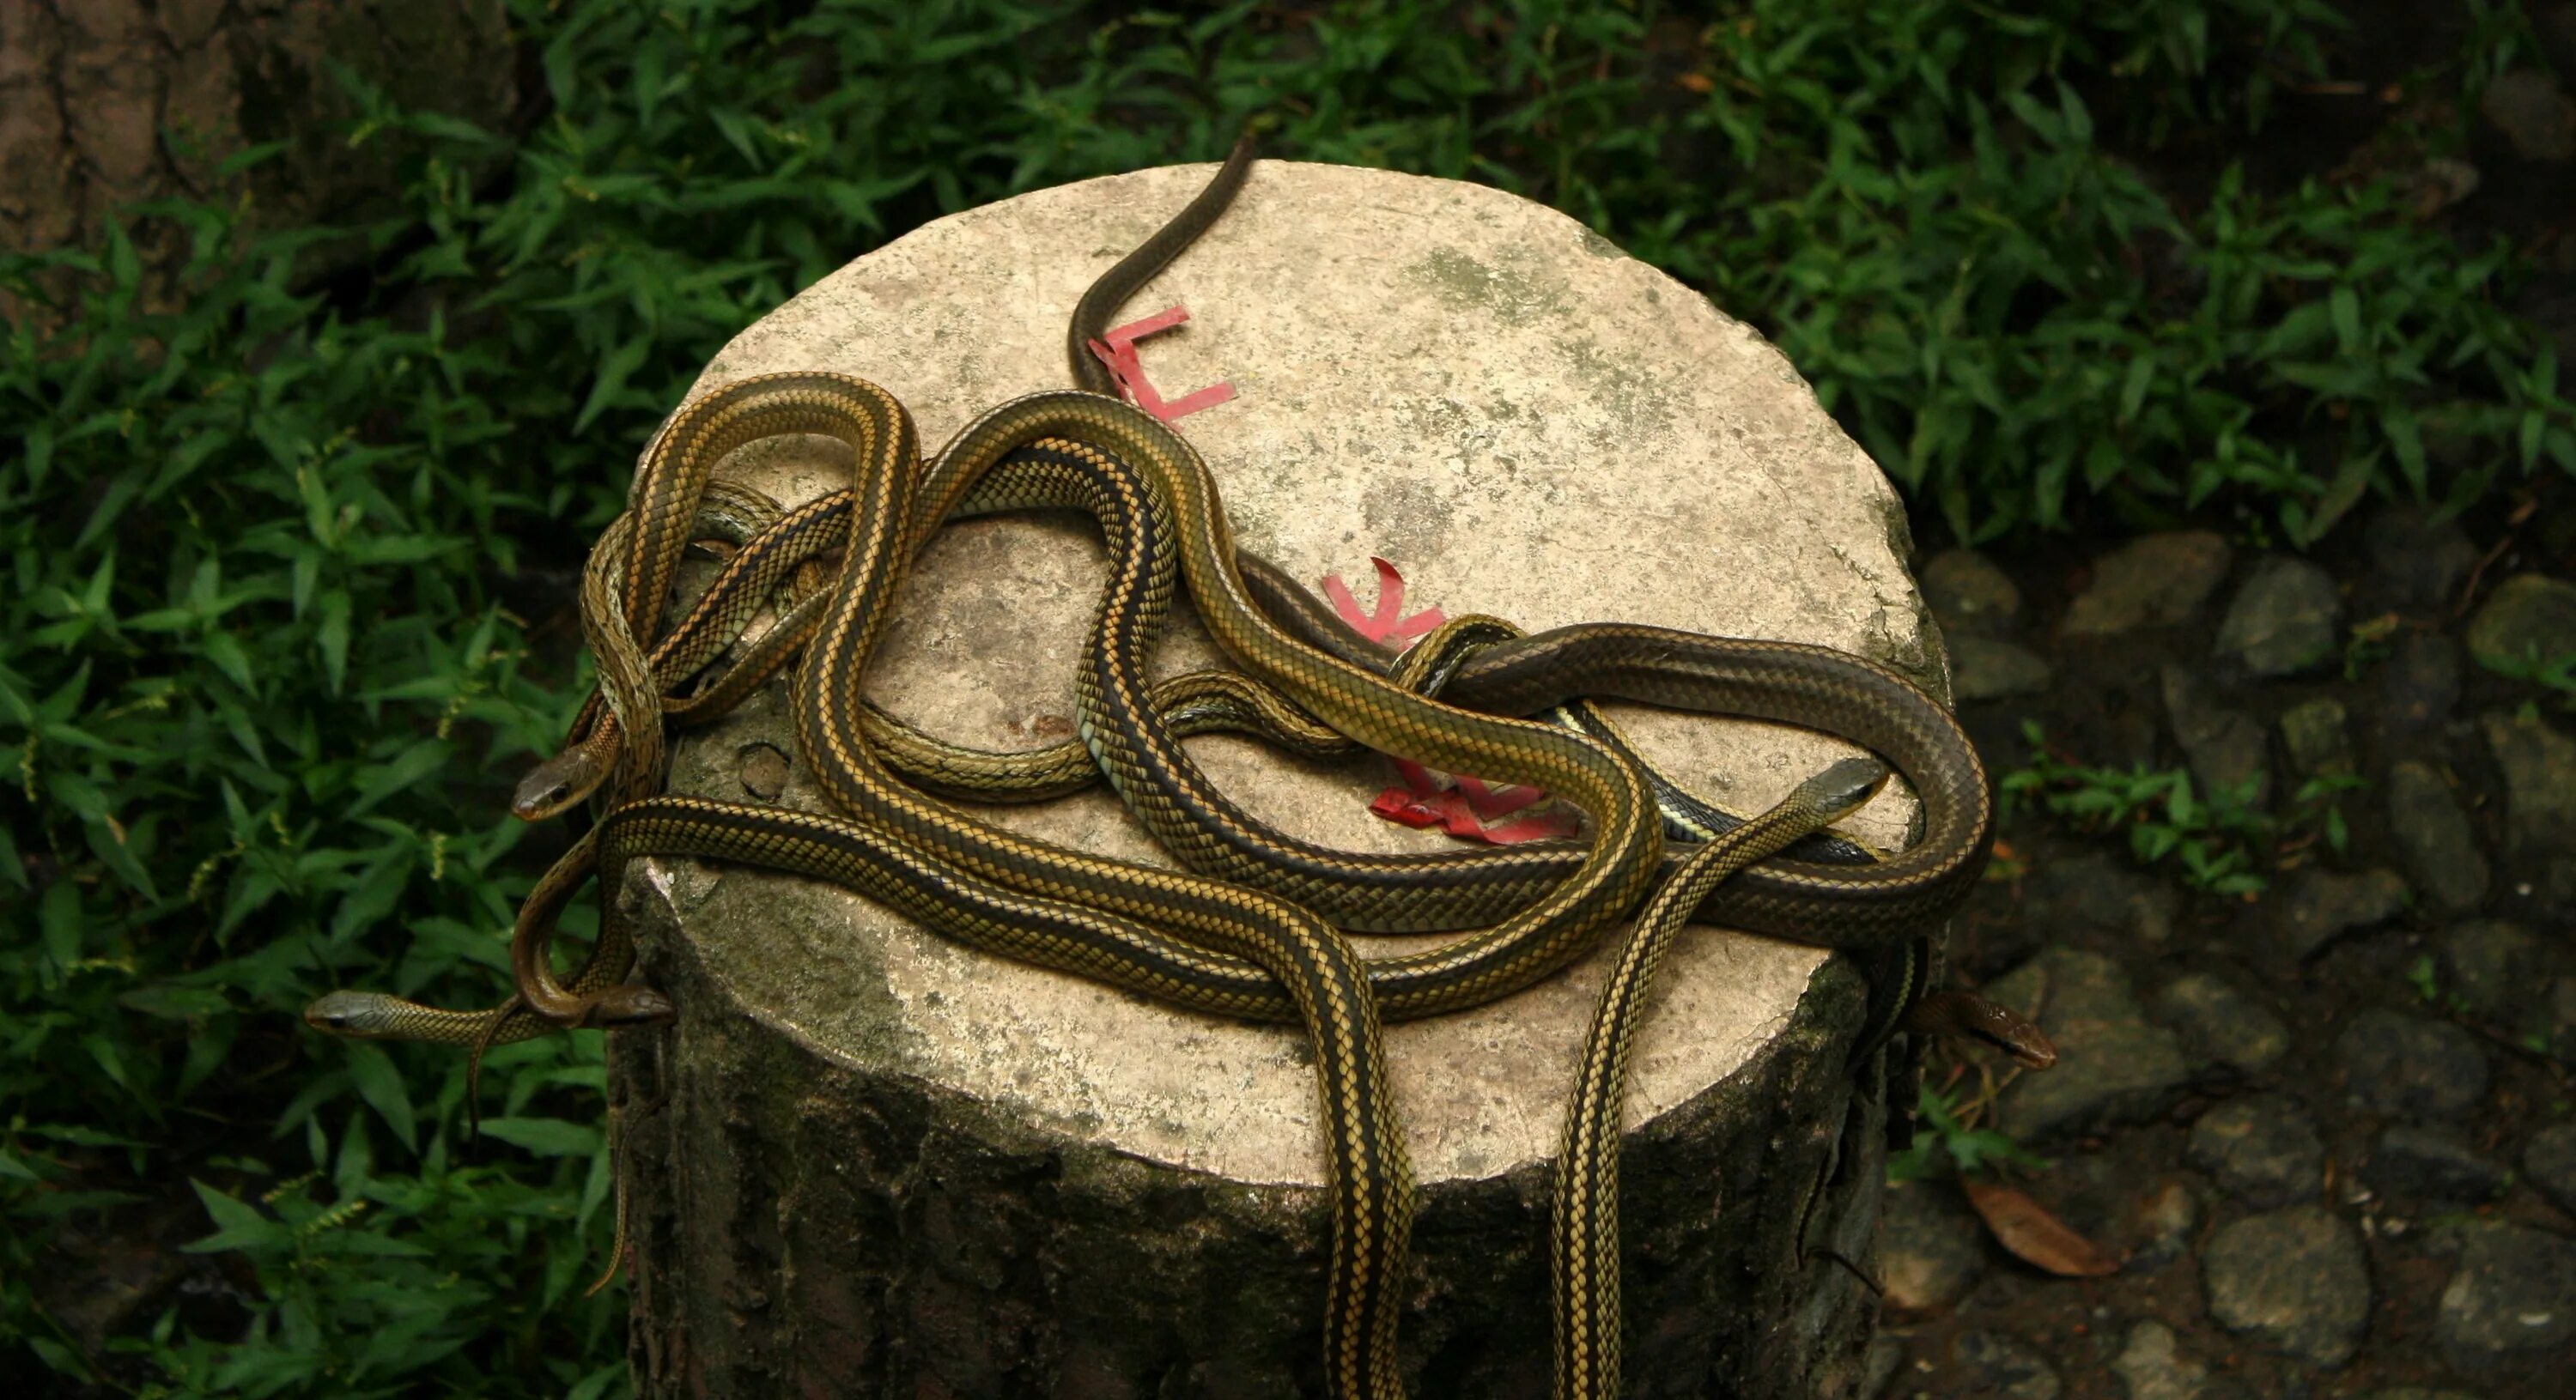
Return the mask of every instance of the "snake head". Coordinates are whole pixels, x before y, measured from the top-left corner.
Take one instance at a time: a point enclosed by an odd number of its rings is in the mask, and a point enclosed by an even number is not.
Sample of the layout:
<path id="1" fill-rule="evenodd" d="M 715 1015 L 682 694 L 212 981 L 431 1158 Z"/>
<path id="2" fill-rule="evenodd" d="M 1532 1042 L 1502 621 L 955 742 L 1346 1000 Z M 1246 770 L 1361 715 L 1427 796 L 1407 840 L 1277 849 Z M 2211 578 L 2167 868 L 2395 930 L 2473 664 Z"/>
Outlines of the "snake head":
<path id="1" fill-rule="evenodd" d="M 317 999 L 305 1008 L 302 1019 L 313 1028 L 335 1035 L 357 1038 L 374 1038 L 392 1034 L 397 1007 L 393 999 L 379 993 L 343 990 L 329 993 Z"/>
<path id="2" fill-rule="evenodd" d="M 584 746 L 571 747 L 531 769 L 515 790 L 512 806 L 513 814 L 525 821 L 543 821 L 564 813 L 588 797 L 605 777 L 605 769 Z"/>
<path id="3" fill-rule="evenodd" d="M 1890 777 L 1890 770 L 1876 758 L 1856 757 L 1838 761 L 1801 784 L 1791 800 L 1803 802 L 1829 822 L 1846 816 L 1866 803 Z"/>
<path id="4" fill-rule="evenodd" d="M 574 1024 L 595 1029 L 656 1023 L 670 1020 L 677 1013 L 674 1005 L 664 996 L 651 988 L 632 984 L 621 984 L 597 994 L 583 1009 Z"/>

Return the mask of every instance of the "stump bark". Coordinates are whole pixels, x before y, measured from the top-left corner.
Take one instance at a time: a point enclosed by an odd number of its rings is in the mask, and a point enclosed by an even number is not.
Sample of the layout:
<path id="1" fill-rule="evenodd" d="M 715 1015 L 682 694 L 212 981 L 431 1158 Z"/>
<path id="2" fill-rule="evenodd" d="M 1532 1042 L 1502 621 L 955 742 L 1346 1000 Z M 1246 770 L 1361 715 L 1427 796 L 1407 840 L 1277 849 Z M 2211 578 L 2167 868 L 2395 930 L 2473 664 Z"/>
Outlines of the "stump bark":
<path id="1" fill-rule="evenodd" d="M 185 300 L 174 281 L 193 253 L 191 226 L 133 210 L 142 201 L 177 199 L 231 205 L 252 230 L 358 224 L 395 206 L 405 161 L 416 159 L 421 143 L 402 131 L 375 132 L 359 143 L 343 128 L 361 109 L 330 68 L 338 63 L 404 110 L 439 113 L 499 131 L 518 107 L 515 59 L 503 0 L 0 0 L 0 247 L 22 252 L 101 247 L 112 224 L 126 223 L 141 268 L 140 305 L 154 309 Z M 356 234 L 305 250 L 297 270 L 306 279 L 366 257 L 365 239 Z M 243 170 L 229 165 L 247 149 L 275 143 L 271 158 Z M 0 319 L 31 314 L 0 293 Z"/>
<path id="2" fill-rule="evenodd" d="M 1083 980 L 969 952 L 829 884 L 681 859 L 636 862 L 625 893 L 645 948 L 644 976 L 679 1004 L 673 1027 L 616 1035 L 611 1059 L 635 1241 L 632 1363 L 645 1396 L 1253 1397 L 1318 1395 L 1327 1209 L 1315 1090 L 1301 1034 L 1184 1014 Z M 1905 516 L 1888 484 L 1778 352 L 1695 294 L 1554 211 L 1481 187 L 1369 170 L 1263 161 L 1228 216 L 1124 313 L 1187 306 L 1188 326 L 1141 343 L 1142 364 L 1165 399 L 1224 379 L 1238 396 L 1178 423 L 1213 465 L 1240 540 L 1312 582 L 1337 574 L 1369 597 L 1373 555 L 1403 570 L 1407 610 L 1494 611 L 1533 629 L 1598 618 L 1829 643 L 1885 661 L 1943 693 L 1940 644 L 1907 576 Z M 1880 1100 L 1845 1063 L 1863 1000 L 1857 976 L 1816 950 L 1705 928 L 1676 947 L 1637 1047 L 1624 1163 L 1630 1395 L 1839 1395 L 1853 1383 L 1873 1303 L 1821 1247 L 1865 1258 L 1882 1167 Z M 1388 1030 L 1391 1071 L 1423 1189 L 1402 1345 L 1416 1396 L 1543 1396 L 1549 1387 L 1546 1170 L 1609 945 L 1562 976 L 1494 1006 Z M 1214 168 L 1185 165 L 1043 191 L 933 223 L 824 280 L 735 339 L 696 387 L 786 368 L 835 368 L 877 381 L 907 403 L 932 445 L 994 402 L 1066 383 L 1062 328 L 1083 287 L 1190 198 Z M 869 684 L 880 703 L 942 735 L 989 747 L 1025 747 L 1072 733 L 1072 677 L 1101 574 L 1095 532 L 1081 519 L 1024 517 L 952 526 L 927 550 Z M 1192 750 L 1250 810 L 1306 837 L 1365 850 L 1436 849 L 1449 839 L 1380 821 L 1367 805 L 1395 777 L 1382 761 L 1326 768 L 1214 737 Z M 1738 811 L 1759 810 L 1848 748 L 1791 728 L 1616 707 L 1649 755 Z M 820 809 L 777 685 L 678 749 L 674 791 Z M 986 813 L 1014 829 L 1110 855 L 1169 862 L 1110 796 Z M 847 454 L 801 437 L 752 446 L 724 470 L 792 502 L 840 485 Z M 1891 790 L 1848 826 L 1881 847 L 1905 842 L 1912 797 Z M 1186 620 L 1155 657 L 1163 675 L 1219 660 Z M 1364 938 L 1372 954 L 1425 940 Z"/>

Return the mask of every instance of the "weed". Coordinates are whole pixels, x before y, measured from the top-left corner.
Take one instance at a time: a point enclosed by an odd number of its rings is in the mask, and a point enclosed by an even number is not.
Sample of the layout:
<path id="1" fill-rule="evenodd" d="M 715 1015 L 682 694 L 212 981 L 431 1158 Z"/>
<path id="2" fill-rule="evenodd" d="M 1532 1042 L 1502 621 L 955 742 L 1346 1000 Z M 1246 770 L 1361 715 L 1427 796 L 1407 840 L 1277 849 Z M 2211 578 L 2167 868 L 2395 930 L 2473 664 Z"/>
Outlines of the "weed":
<path id="1" fill-rule="evenodd" d="M 2340 855 L 2350 836 L 2339 799 L 2368 785 L 2352 774 L 2325 774 L 2308 780 L 2296 790 L 2284 815 L 2269 814 L 2252 802 L 2253 785 L 2200 798 L 2190 773 L 2137 765 L 2128 770 L 2088 767 L 2059 756 L 2036 721 L 2024 721 L 2023 735 L 2032 752 L 2028 763 L 2006 772 L 1998 783 L 2002 818 L 2033 808 L 2067 820 L 2085 832 L 2125 831 L 2133 859 L 2150 867 L 2171 861 L 2187 885 L 2216 894 L 2249 897 L 2268 888 L 2268 874 L 2279 859 L 2316 838 Z"/>
<path id="2" fill-rule="evenodd" d="M 2501 676 L 2536 687 L 2554 708 L 2564 711 L 2576 711 L 2576 651 L 2545 659 L 2535 648 L 2528 648 L 2520 658 L 2481 657 L 2481 665 Z M 2537 714 L 2537 702 L 2526 702 L 2525 713 Z"/>
<path id="3" fill-rule="evenodd" d="M 1983 1111 L 1962 1101 L 1960 1088 L 1941 1089 L 1927 1080 L 1918 1091 L 1917 1133 L 1909 1147 L 1889 1158 L 1888 1180 L 1895 1183 L 1989 1170 L 1998 1163 L 2035 1171 L 2049 1170 L 2049 1160 L 2032 1153 L 2000 1130 L 1977 1126 Z"/>

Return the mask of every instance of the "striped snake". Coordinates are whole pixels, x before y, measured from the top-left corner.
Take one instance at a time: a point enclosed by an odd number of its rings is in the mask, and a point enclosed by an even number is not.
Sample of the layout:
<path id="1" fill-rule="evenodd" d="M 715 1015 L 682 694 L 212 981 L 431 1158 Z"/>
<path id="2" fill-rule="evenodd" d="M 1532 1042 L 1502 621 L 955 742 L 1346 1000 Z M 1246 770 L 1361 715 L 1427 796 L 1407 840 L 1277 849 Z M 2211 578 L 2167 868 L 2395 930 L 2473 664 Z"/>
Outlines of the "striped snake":
<path id="1" fill-rule="evenodd" d="M 350 992 L 317 1001 L 308 1018 L 342 1032 L 498 1043 L 555 1024 L 625 1024 L 668 1014 L 658 994 L 621 983 L 630 954 L 612 911 L 590 965 L 563 987 L 543 955 L 555 915 L 588 874 L 645 853 L 693 854 L 793 870 L 850 885 L 955 938 L 1211 1011 L 1306 1024 L 1317 1045 L 1335 1185 L 1334 1263 L 1326 1333 L 1336 1394 L 1393 1395 L 1394 1290 L 1411 1213 L 1411 1175 L 1383 1086 L 1375 1023 L 1489 1001 L 1561 968 L 1664 878 L 1611 991 L 1639 996 L 1672 926 L 1703 917 L 1828 945 L 1903 950 L 1905 990 L 1881 1028 L 1923 1002 L 1920 930 L 1961 898 L 1983 860 L 1987 819 L 1982 770 L 1948 714 L 1892 673 L 1830 650 L 1605 624 L 1495 642 L 1458 663 L 1436 701 L 1311 623 L 1312 598 L 1235 549 L 1205 466 L 1175 433 L 1125 405 L 1078 392 L 1034 394 L 984 414 L 916 475 L 908 416 L 879 389 L 843 375 L 790 372 L 729 384 L 675 413 L 647 453 L 633 506 L 584 571 L 585 618 L 604 681 L 571 749 L 523 789 L 521 807 L 560 810 L 600 775 L 621 800 L 541 884 L 522 911 L 513 952 L 527 1009 L 455 1014 Z M 1063 851 L 989 826 L 898 782 L 982 795 L 993 765 L 905 730 L 865 704 L 858 687 L 895 584 L 926 537 L 951 516 L 1023 505 L 1081 505 L 1099 517 L 1119 560 L 1081 683 L 1083 755 L 1004 765 L 1031 792 L 1061 790 L 1101 772 L 1191 866 L 1276 892 Z M 664 692 L 732 639 L 725 627 L 685 618 L 648 657 L 634 635 L 657 616 L 717 461 L 741 444 L 792 431 L 840 436 L 857 461 L 851 496 L 800 510 L 815 542 L 743 550 L 699 606 L 757 606 L 801 550 L 843 546 L 838 583 L 801 604 L 693 706 L 717 713 L 806 644 L 794 705 L 800 746 L 846 819 L 658 796 Z M 1194 727 L 1255 727 L 1552 789 L 1592 819 L 1592 842 L 1383 860 L 1302 845 L 1258 826 L 1208 786 L 1172 738 Z M 1673 791 L 1607 734 L 1579 734 L 1594 694 L 1803 723 L 1862 743 L 1892 760 L 1925 800 L 1926 837 L 1897 859 L 1866 864 L 1761 860 L 1842 815 L 1814 783 L 1750 824 L 1704 820 L 1705 843 L 1664 857 Z M 1143 686 L 1141 659 L 1173 589 L 1173 552 L 1212 635 L 1255 678 L 1189 694 Z M 1559 1354 L 1590 1336 L 1589 1367 L 1616 1375 L 1616 1230 L 1609 1246 L 1558 1257 L 1559 1296 L 1572 1300 Z M 1425 953 L 1363 964 L 1309 902 L 1347 927 L 1481 929 Z M 1573 1204 L 1615 1170 L 1615 1131 L 1579 1138 L 1580 1099 L 1561 1169 L 1560 1236 Z M 1597 1028 L 1593 1054 L 1624 1065 L 1626 1030 Z M 1618 1071 L 1586 1063 L 1585 1092 L 1616 1099 Z M 1630 1024 L 1605 998 L 1602 1026 Z M 1557 711 L 1558 726 L 1507 717 Z"/>

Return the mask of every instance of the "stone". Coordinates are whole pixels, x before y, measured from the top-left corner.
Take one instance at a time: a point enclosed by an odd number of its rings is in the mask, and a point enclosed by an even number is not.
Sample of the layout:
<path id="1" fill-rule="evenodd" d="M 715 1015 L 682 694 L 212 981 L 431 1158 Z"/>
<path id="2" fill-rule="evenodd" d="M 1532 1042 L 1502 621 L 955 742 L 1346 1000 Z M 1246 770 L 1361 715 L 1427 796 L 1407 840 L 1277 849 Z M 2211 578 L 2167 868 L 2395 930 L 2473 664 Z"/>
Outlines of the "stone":
<path id="1" fill-rule="evenodd" d="M 2045 929 L 2052 938 L 2083 930 L 2110 933 L 2152 948 L 2168 943 L 2180 905 L 2180 894 L 2170 885 L 2105 852 L 2091 851 L 2054 860 L 2034 871 L 2024 884 L 2023 922 Z"/>
<path id="2" fill-rule="evenodd" d="M 2552 1054 L 2570 1064 L 2576 1064 L 2576 977 L 2563 976 L 2553 980 L 2549 991 L 2546 1011 L 2549 1021 L 2549 1030 L 2546 1038 Z"/>
<path id="3" fill-rule="evenodd" d="M 2451 926 L 2440 938 L 2441 987 L 2466 1012 L 2510 1025 L 2520 1022 L 2532 1001 L 2532 988 L 2540 983 L 2541 965 L 2538 945 L 2532 935 L 2517 925 L 2499 920 L 2472 920 Z"/>
<path id="4" fill-rule="evenodd" d="M 790 760 L 787 754 L 776 746 L 768 743 L 755 743 L 744 748 L 739 755 L 739 778 L 744 794 L 760 802 L 775 802 L 784 790 L 790 769 Z"/>
<path id="5" fill-rule="evenodd" d="M 2356 769 L 2343 705 L 2332 698 L 2320 697 L 2291 707 L 2283 712 L 2278 722 L 2285 751 L 2295 772 L 2305 777 L 2350 773 Z"/>
<path id="6" fill-rule="evenodd" d="M 2224 539 L 2211 531 L 2186 531 L 2143 536 L 2095 560 L 2091 583 L 2073 599 L 2060 625 L 2061 636 L 2114 635 L 2144 626 L 2174 626 L 2189 620 L 2226 576 L 2232 555 Z"/>
<path id="7" fill-rule="evenodd" d="M 2521 574 L 2502 582 L 2472 617 L 2464 636 L 2471 659 L 2488 669 L 2517 674 L 2534 661 L 2545 663 L 2576 652 L 2576 584 L 2537 574 Z"/>
<path id="8" fill-rule="evenodd" d="M 2467 199 L 2478 191 L 2483 182 L 2482 172 L 2474 165 L 2460 159 L 2436 156 L 2428 158 L 2403 180 L 2407 202 L 2418 217 L 2427 218 Z M 2441 456 L 2432 443 L 2428 443 L 2428 455 Z"/>
<path id="9" fill-rule="evenodd" d="M 2306 960 L 2349 931 L 2373 927 L 2395 916 L 2407 903 L 2409 892 L 2404 880 L 2392 872 L 2374 869 L 2346 875 L 2310 866 L 2292 871 L 2280 884 L 2273 903 L 2276 946 L 2290 960 Z"/>
<path id="10" fill-rule="evenodd" d="M 1888 1188 L 1880 1220 L 1879 1273 L 1887 1305 L 1901 1314 L 1918 1315 L 1947 1309 L 1984 1275 L 1990 1261 L 1985 1228 L 1951 1182 L 1917 1181 Z"/>
<path id="11" fill-rule="evenodd" d="M 2175 1030 L 2188 1057 L 2195 1066 L 2214 1065 L 2250 1075 L 2270 1067 L 2288 1050 L 2288 1028 L 2268 1008 L 2218 974 L 2198 971 L 2178 978 L 2158 993 L 2153 1006 L 2158 1019 Z"/>
<path id="12" fill-rule="evenodd" d="M 2406 1121 L 2459 1117 L 2474 1107 L 2487 1093 L 2492 1068 L 2483 1049 L 2473 1035 L 2452 1024 L 2375 1008 L 2356 1015 L 2337 1039 L 2336 1048 L 2350 1096 L 2364 1111 Z"/>
<path id="13" fill-rule="evenodd" d="M 1960 703 L 2042 693 L 2050 686 L 2054 674 L 2048 662 L 2030 649 L 2006 640 L 1971 632 L 1947 637 L 1953 676 L 1953 698 Z"/>
<path id="14" fill-rule="evenodd" d="M 2447 722 L 2460 695 L 2462 680 L 2458 648 L 2448 639 L 2434 632 L 2400 632 L 2379 672 L 2382 715 L 2391 727 L 2403 730 L 2432 729 Z"/>
<path id="15" fill-rule="evenodd" d="M 2120 1380 L 2128 1400 L 2200 1400 L 2209 1374 L 2206 1366 L 2182 1354 L 2176 1334 L 2163 1323 L 2147 1319 L 2132 1325 L 2118 1357 L 2111 1362 L 2111 1370 Z"/>
<path id="16" fill-rule="evenodd" d="M 2222 1103 L 2202 1115 L 2192 1128 L 2186 1152 L 2194 1165 L 2210 1173 L 2222 1189 L 2262 1210 L 2318 1198 L 2326 1154 L 2312 1123 L 2296 1103 L 2278 1094 L 2261 1094 Z"/>
<path id="17" fill-rule="evenodd" d="M 2130 1235 L 2133 1245 L 2123 1269 L 2132 1274 L 2160 1268 L 2189 1254 L 2202 1214 L 2200 1203 L 2189 1184 L 2177 1176 L 2165 1179 L 2140 1200 L 2130 1219 Z"/>
<path id="18" fill-rule="evenodd" d="M 2435 1329 L 2444 1353 L 2454 1368 L 2469 1375 L 2526 1375 L 2533 1366 L 2564 1364 L 2571 1344 L 2576 1344 L 2576 1242 L 2537 1229 L 2481 1220 L 2466 1223 L 2458 1264 L 2440 1299 Z"/>
<path id="19" fill-rule="evenodd" d="M 2364 529 L 2364 544 L 2371 565 L 2359 583 L 2359 596 L 2368 599 L 2363 611 L 2447 612 L 2477 560 L 2479 552 L 2455 519 L 2437 519 L 2430 509 L 2409 504 L 2391 506 L 2375 514 Z"/>
<path id="20" fill-rule="evenodd" d="M 2204 1289 L 2212 1317 L 2226 1329 L 2321 1369 L 2340 1368 L 2357 1352 L 2368 1316 L 2371 1293 L 2367 1264 L 2357 1231 L 2320 1205 L 2302 1204 L 2236 1221 L 2215 1231 L 2203 1252 Z"/>
<path id="21" fill-rule="evenodd" d="M 1924 600 L 1954 646 L 1963 633 L 1997 634 L 2009 630 L 2017 621 L 2022 603 L 2020 592 L 2009 576 L 1984 555 L 1972 549 L 1953 548 L 1934 555 L 1921 570 L 1917 582 Z"/>
<path id="22" fill-rule="evenodd" d="M 763 1396 L 785 1376 L 849 1374 L 859 1352 L 885 1394 L 1058 1393 L 1076 1338 L 1088 1388 L 1292 1395 L 1312 1363 L 1330 1216 L 1311 1050 L 1298 1031 L 1182 1012 L 1085 980 L 967 949 L 831 884 L 713 862 L 661 857 L 631 862 L 625 887 L 649 977 L 679 1008 L 673 1027 L 610 1050 L 638 1235 L 637 1354 L 663 1357 L 684 1336 L 693 1386 Z M 1533 629 L 1598 618 L 1806 640 L 1860 653 L 1941 690 L 1938 642 L 1909 581 L 1904 504 L 1786 360 L 1743 323 L 1564 216 L 1491 188 L 1375 170 L 1263 160 L 1232 210 L 1137 299 L 1132 315 L 1184 303 L 1194 319 L 1138 349 L 1167 398 L 1226 381 L 1236 397 L 1182 424 L 1220 484 L 1237 538 L 1305 580 L 1371 578 L 1374 555 L 1401 567 L 1415 608 L 1497 608 Z M 1634 1051 L 1622 1211 L 1638 1247 L 1670 1266 L 1630 1302 L 1632 1373 L 1709 1391 L 1803 1393 L 1823 1356 L 1860 1354 L 1874 1302 L 1828 1261 L 1797 1268 L 1809 1190 L 1849 1122 L 1817 1219 L 1868 1218 L 1882 1173 L 1875 1108 L 1855 1113 L 1839 1057 L 1864 1014 L 1858 980 L 1819 950 L 1704 929 L 1676 942 Z M 823 279 L 741 334 L 710 363 L 699 392 L 765 372 L 828 366 L 885 386 L 935 445 L 994 403 L 1065 383 L 1064 324 L 1083 287 L 1204 187 L 1208 165 L 1151 170 L 1037 192 L 932 222 Z M 1493 1006 L 1387 1027 L 1389 1074 L 1421 1188 L 1405 1335 L 1495 1338 L 1447 1379 L 1461 1395 L 1544 1390 L 1549 1375 L 1545 1184 L 1574 1064 L 1612 948 Z M 1096 532 L 1078 521 L 999 518 L 951 526 L 926 545 L 868 672 L 870 698 L 954 741 L 1018 748 L 1066 716 L 1100 580 Z M 1371 815 L 1382 772 L 1292 763 L 1253 743 L 1192 745 L 1213 785 L 1308 839 L 1360 851 L 1431 851 L 1451 842 Z M 1849 749 L 1786 727 L 1616 707 L 1647 755 L 1732 806 L 1757 811 Z M 673 791 L 740 801 L 743 746 L 795 747 L 781 685 L 674 745 Z M 1109 793 L 977 815 L 1022 834 L 1122 859 L 1170 864 Z M 846 448 L 793 436 L 734 453 L 725 474 L 793 506 L 846 481 Z M 1860 813 L 1860 839 L 1901 848 L 1913 804 L 1891 792 Z M 1175 628 L 1155 654 L 1158 675 L 1215 662 L 1197 628 Z M 793 764 L 779 807 L 821 809 L 811 765 Z M 1757 1297 L 1722 1281 L 1782 1279 Z"/>
<path id="23" fill-rule="evenodd" d="M 2458 1390 L 2408 1386 L 2369 1391 L 2363 1394 L 2359 1400 L 2484 1400 L 2480 1395 Z"/>
<path id="24" fill-rule="evenodd" d="M 2059 1060 L 2047 1073 L 2019 1075 L 2003 1092 L 1998 1103 L 1998 1127 L 2026 1143 L 2117 1121 L 2138 1121 L 2160 1112 L 2187 1076 L 2187 1066 L 2173 1033 L 2146 1021 L 2125 972 L 2108 957 L 2075 949 L 2051 948 L 1986 987 L 1986 995 L 2035 1019 L 2058 1046 Z"/>
<path id="25" fill-rule="evenodd" d="M 2046 1356 L 2016 1340 L 1987 1330 L 1964 1333 L 1953 1344 L 1953 1359 L 1974 1379 L 1971 1394 L 2017 1400 L 2055 1400 L 2063 1391 L 2063 1382 Z"/>
<path id="26" fill-rule="evenodd" d="M 1861 1380 L 1856 1391 L 1859 1400 L 1877 1400 L 1890 1394 L 1892 1384 L 1910 1349 L 1903 1338 L 1883 1330 L 1870 1341 L 1863 1363 Z"/>
<path id="27" fill-rule="evenodd" d="M 2159 671 L 2162 693 L 2174 737 L 2184 751 L 2201 794 L 2212 801 L 2238 801 L 2261 807 L 2268 805 L 2271 790 L 2268 752 L 2263 727 L 2244 712 L 2222 704 L 2204 680 L 2184 666 L 2168 662 Z"/>
<path id="28" fill-rule="evenodd" d="M 2531 1184 L 2565 1213 L 2576 1217 L 2576 1122 L 2554 1124 L 2535 1133 L 2523 1154 L 2523 1169 Z"/>
<path id="29" fill-rule="evenodd" d="M 2464 813 L 2444 776 L 2427 764 L 2407 759 L 2390 769 L 2387 799 L 2390 829 L 2415 888 L 2425 892 L 2436 906 L 2453 914 L 2474 910 L 2486 896 L 2490 871 Z"/>
<path id="30" fill-rule="evenodd" d="M 2503 1191 L 2507 1178 L 2504 1168 L 2477 1153 L 2457 1132 L 2446 1128 L 2400 1123 L 2385 1127 L 2375 1143 L 2362 1179 L 2376 1192 L 2415 1201 L 2459 1205 L 2478 1205 L 2493 1199 Z"/>
<path id="31" fill-rule="evenodd" d="M 2506 789 L 2506 827 L 2508 848 L 2517 854 L 2576 855 L 2576 743 L 2539 718 L 2498 711 L 2481 716 L 2481 728 Z"/>
<path id="32" fill-rule="evenodd" d="M 2488 83 L 2480 98 L 2480 112 L 2508 141 L 2521 159 L 2537 162 L 2564 162 L 2576 156 L 2576 103 L 2572 103 L 2546 71 L 2527 66 L 2499 74 Z"/>
<path id="33" fill-rule="evenodd" d="M 2273 557 L 2257 563 L 2232 602 L 2220 625 L 2213 654 L 2239 662 L 2254 676 L 2272 679 L 2316 670 L 2337 653 L 2342 603 L 2334 579 L 2319 566 L 2299 558 Z"/>

